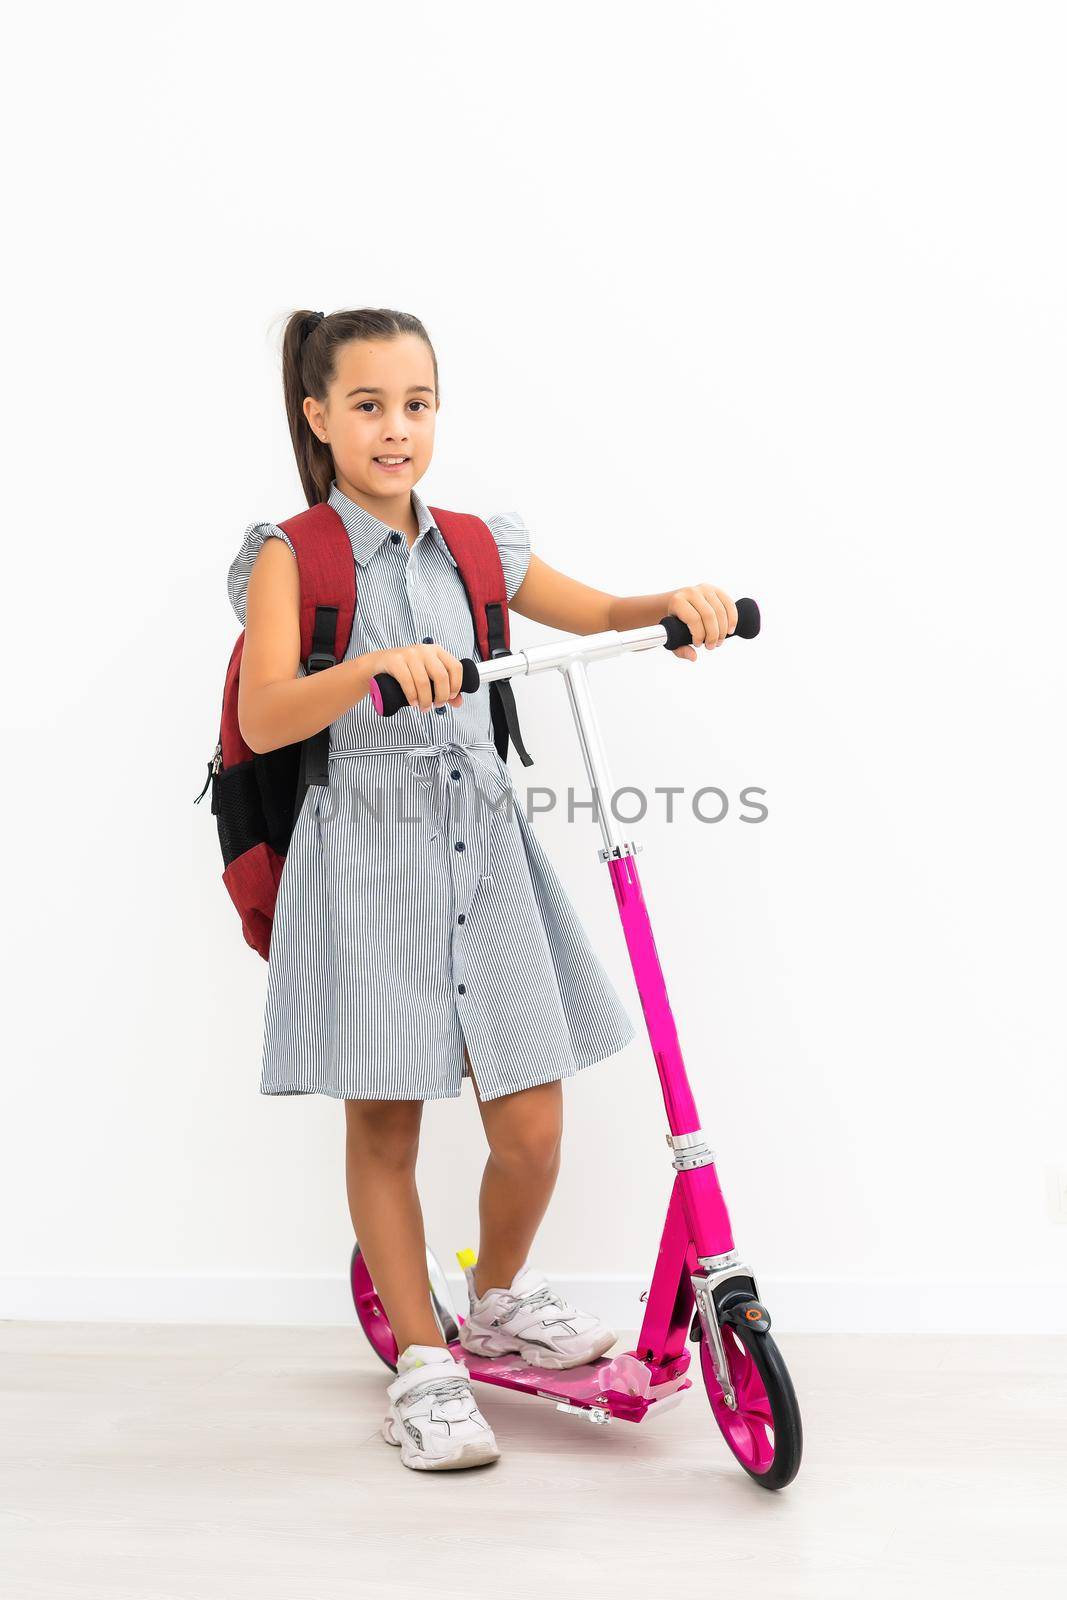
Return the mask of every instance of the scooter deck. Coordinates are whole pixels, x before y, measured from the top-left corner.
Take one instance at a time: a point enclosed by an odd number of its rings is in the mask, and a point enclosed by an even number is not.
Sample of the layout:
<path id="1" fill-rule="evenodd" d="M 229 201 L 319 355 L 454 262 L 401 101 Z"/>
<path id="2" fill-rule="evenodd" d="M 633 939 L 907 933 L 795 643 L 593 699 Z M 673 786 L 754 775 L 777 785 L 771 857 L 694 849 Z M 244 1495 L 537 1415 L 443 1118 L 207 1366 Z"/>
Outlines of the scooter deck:
<path id="1" fill-rule="evenodd" d="M 499 1357 L 484 1357 L 469 1353 L 457 1338 L 448 1345 L 453 1357 L 467 1366 L 472 1379 L 532 1394 L 581 1409 L 602 1411 L 624 1420 L 639 1421 L 656 1406 L 666 1409 L 662 1402 L 692 1385 L 685 1373 L 691 1356 L 686 1350 L 666 1367 L 653 1367 L 634 1352 L 605 1356 L 587 1364 L 559 1370 L 533 1366 L 517 1354 Z"/>

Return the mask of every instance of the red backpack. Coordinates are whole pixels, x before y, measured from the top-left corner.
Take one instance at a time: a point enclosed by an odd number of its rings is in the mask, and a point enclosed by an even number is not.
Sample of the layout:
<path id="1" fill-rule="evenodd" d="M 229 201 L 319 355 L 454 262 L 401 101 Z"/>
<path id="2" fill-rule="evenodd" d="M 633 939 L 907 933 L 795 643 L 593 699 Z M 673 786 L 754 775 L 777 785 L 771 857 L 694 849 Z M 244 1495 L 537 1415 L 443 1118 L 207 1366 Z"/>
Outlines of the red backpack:
<path id="1" fill-rule="evenodd" d="M 238 687 L 245 634 L 243 629 L 233 648 L 226 673 L 219 738 L 197 804 L 211 786 L 211 812 L 217 817 L 226 888 L 239 914 L 246 942 L 267 960 L 278 887 L 294 827 L 309 785 L 328 783 L 329 726 L 302 741 L 262 753 L 253 753 L 242 737 L 238 721 Z M 294 547 L 299 567 L 301 656 L 307 674 L 335 665 L 346 656 L 356 605 L 356 566 L 349 536 L 337 511 L 322 502 L 279 525 Z M 428 507 L 464 579 L 480 660 L 510 653 L 510 624 L 504 577 L 497 546 L 490 529 L 477 516 Z M 489 684 L 494 744 L 503 761 L 511 738 L 525 766 L 533 762 L 522 741 L 511 682 L 503 679 Z"/>

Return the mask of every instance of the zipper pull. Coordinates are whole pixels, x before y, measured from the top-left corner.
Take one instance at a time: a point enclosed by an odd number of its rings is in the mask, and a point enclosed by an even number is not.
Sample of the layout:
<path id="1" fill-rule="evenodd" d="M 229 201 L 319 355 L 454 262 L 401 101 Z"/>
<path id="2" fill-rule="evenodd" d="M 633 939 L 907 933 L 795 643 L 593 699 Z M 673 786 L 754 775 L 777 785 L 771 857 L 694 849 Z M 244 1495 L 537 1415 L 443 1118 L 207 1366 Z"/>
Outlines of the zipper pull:
<path id="1" fill-rule="evenodd" d="M 207 791 L 213 777 L 216 777 L 221 766 L 222 754 L 222 745 L 220 740 L 217 745 L 212 759 L 207 766 L 208 775 L 202 790 L 193 803 L 198 803 Z"/>

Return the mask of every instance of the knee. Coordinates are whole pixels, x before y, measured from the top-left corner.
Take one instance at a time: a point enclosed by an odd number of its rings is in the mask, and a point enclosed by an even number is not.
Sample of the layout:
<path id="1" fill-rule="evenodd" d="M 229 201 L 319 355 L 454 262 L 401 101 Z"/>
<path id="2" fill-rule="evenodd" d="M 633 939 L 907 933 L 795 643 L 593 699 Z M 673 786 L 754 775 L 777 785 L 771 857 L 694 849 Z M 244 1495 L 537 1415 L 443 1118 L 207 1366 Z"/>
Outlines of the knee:
<path id="1" fill-rule="evenodd" d="M 353 1101 L 346 1100 L 347 1137 L 349 1146 L 359 1160 L 372 1161 L 396 1171 L 413 1170 L 418 1155 L 422 1102 Z"/>
<path id="2" fill-rule="evenodd" d="M 528 1116 L 520 1125 L 497 1131 L 490 1143 L 492 1157 L 501 1167 L 518 1172 L 551 1172 L 559 1159 L 562 1131 L 559 1118 L 551 1114 Z"/>

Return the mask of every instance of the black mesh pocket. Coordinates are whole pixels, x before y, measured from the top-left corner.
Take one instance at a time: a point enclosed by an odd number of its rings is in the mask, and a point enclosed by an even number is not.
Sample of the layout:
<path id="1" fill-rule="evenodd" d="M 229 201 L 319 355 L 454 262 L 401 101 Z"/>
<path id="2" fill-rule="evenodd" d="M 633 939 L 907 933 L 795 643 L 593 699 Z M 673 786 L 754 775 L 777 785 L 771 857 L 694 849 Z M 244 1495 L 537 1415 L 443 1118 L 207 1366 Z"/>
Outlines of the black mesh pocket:
<path id="1" fill-rule="evenodd" d="M 294 824 L 294 810 L 302 743 L 297 742 L 253 757 L 222 770 L 212 778 L 212 812 L 216 815 L 223 858 L 225 866 L 260 842 L 265 842 L 283 858 L 287 853 Z"/>
<path id="2" fill-rule="evenodd" d="M 213 780 L 212 809 L 216 816 L 223 861 L 226 866 L 266 838 L 266 828 L 259 786 L 255 769 L 257 757 L 221 770 Z"/>

